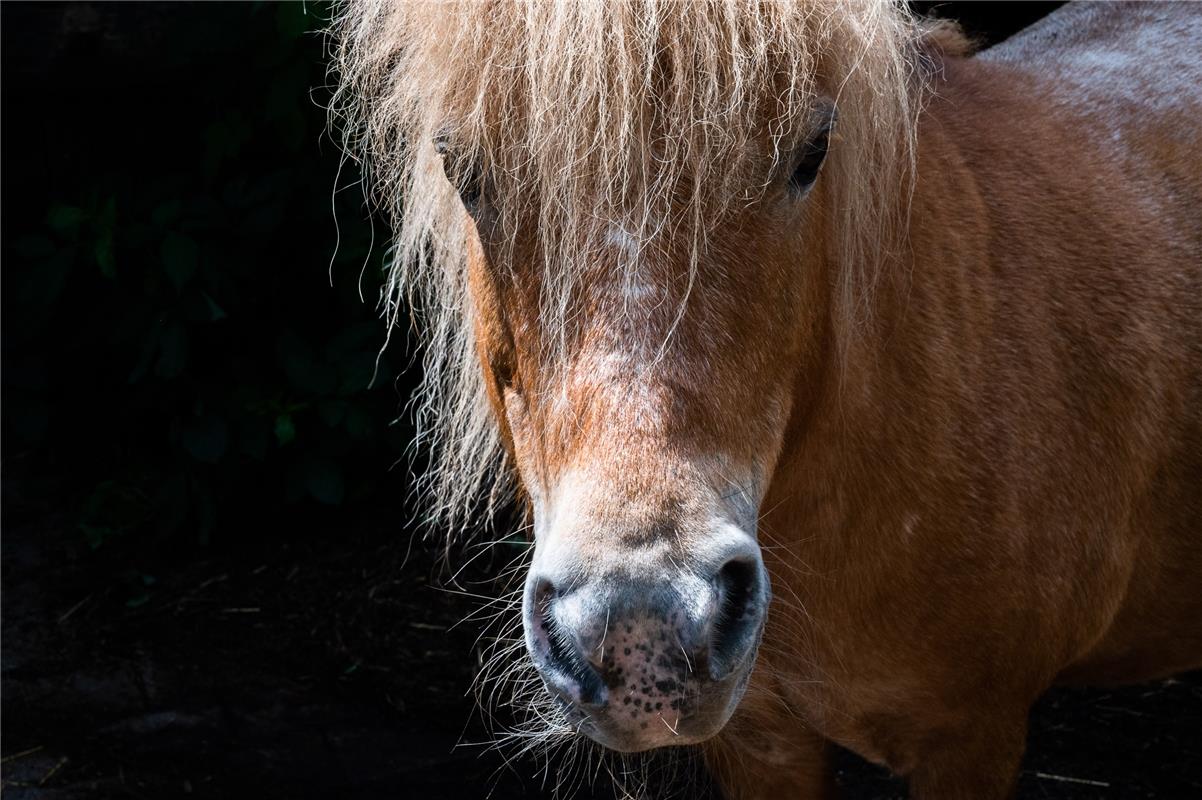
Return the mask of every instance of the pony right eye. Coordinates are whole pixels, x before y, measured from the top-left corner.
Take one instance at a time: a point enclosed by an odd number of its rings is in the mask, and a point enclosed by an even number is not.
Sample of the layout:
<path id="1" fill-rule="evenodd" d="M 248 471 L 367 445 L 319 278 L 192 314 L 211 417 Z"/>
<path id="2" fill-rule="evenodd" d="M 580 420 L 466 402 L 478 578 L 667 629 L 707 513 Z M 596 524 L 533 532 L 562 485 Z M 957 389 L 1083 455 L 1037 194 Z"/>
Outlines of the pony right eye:
<path id="1" fill-rule="evenodd" d="M 830 142 L 830 137 L 837 119 L 837 110 L 831 101 L 822 101 L 816 109 L 815 114 L 818 118 L 816 126 L 801 149 L 790 177 L 789 184 L 797 195 L 802 196 L 806 194 L 816 181 L 820 170 L 826 158 Z"/>
<path id="2" fill-rule="evenodd" d="M 469 213 L 475 215 L 479 210 L 482 197 L 482 181 L 480 170 L 473 165 L 466 165 L 453 155 L 448 137 L 440 136 L 434 139 L 434 149 L 442 158 L 444 171 L 449 182 L 456 187 L 461 199 Z"/>
<path id="3" fill-rule="evenodd" d="M 815 182 L 829 147 L 829 131 L 823 130 L 807 143 L 790 179 L 790 184 L 797 193 L 805 193 Z"/>

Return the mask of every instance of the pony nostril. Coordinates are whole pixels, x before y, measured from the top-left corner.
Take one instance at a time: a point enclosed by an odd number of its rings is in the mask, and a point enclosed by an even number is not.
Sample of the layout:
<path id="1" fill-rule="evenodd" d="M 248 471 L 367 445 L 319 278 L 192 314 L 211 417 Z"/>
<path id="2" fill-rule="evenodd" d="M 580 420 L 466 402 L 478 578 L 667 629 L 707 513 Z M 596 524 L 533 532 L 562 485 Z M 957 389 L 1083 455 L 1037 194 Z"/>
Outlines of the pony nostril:
<path id="1" fill-rule="evenodd" d="M 711 676 L 717 680 L 725 677 L 739 665 L 753 645 L 761 615 L 759 591 L 759 570 L 756 562 L 742 559 L 734 559 L 725 564 L 716 576 L 716 588 L 719 596 L 717 613 L 712 624 L 709 661 Z"/>
<path id="2" fill-rule="evenodd" d="M 557 595 L 557 591 L 553 583 L 546 579 L 539 579 L 536 585 L 534 595 L 534 603 L 538 613 L 540 616 L 549 610 L 550 605 Z"/>
<path id="3" fill-rule="evenodd" d="M 605 703 L 607 692 L 598 674 L 583 656 L 575 636 L 555 618 L 555 604 L 558 599 L 558 592 L 550 581 L 540 580 L 535 590 L 534 601 L 534 623 L 537 640 L 541 643 L 542 655 L 541 661 L 549 683 L 562 696 L 569 701 L 583 705 L 601 705 Z"/>

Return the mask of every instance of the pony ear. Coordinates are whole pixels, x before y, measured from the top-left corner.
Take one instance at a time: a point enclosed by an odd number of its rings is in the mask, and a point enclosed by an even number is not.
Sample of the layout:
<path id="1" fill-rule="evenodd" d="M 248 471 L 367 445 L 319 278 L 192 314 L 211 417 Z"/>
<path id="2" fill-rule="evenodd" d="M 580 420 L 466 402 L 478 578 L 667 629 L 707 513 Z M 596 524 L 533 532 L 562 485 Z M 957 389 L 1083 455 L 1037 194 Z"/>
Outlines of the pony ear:
<path id="1" fill-rule="evenodd" d="M 815 182 L 828 151 L 830 135 L 837 120 L 837 111 L 833 101 L 827 98 L 821 98 L 816 102 L 811 118 L 811 130 L 804 143 L 798 150 L 793 171 L 790 177 L 790 186 L 800 194 L 806 194 Z"/>

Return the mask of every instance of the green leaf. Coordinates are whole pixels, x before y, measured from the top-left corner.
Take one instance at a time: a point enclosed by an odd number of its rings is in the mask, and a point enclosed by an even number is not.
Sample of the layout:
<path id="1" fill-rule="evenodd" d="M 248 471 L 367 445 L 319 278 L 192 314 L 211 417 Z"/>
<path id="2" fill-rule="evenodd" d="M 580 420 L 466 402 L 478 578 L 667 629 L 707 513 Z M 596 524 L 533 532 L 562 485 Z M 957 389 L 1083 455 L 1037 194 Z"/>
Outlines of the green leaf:
<path id="1" fill-rule="evenodd" d="M 77 235 L 80 227 L 86 217 L 84 210 L 77 207 L 65 205 L 56 205 L 49 210 L 47 217 L 47 223 L 53 230 L 61 235 L 73 236 Z"/>
<path id="2" fill-rule="evenodd" d="M 345 427 L 349 435 L 354 439 L 362 439 L 367 437 L 372 431 L 372 420 L 369 414 L 359 407 L 351 407 L 348 411 L 345 418 Z"/>
<path id="3" fill-rule="evenodd" d="M 346 412 L 347 408 L 345 402 L 334 400 L 322 400 L 317 405 L 318 412 L 323 422 L 330 427 L 335 427 L 341 422 Z"/>
<path id="4" fill-rule="evenodd" d="M 340 366 L 341 376 L 338 391 L 341 395 L 354 395 L 365 391 L 371 388 L 372 381 L 377 372 L 377 359 L 376 354 L 369 352 L 362 352 L 342 359 Z"/>
<path id="5" fill-rule="evenodd" d="M 226 318 L 227 314 L 213 299 L 206 291 L 203 295 L 207 303 L 210 314 L 210 321 L 215 322 Z"/>
<path id="6" fill-rule="evenodd" d="M 159 354 L 155 366 L 155 375 L 165 379 L 175 378 L 182 373 L 187 363 L 188 347 L 188 339 L 186 329 L 180 323 L 174 323 L 164 328 L 159 338 Z"/>
<path id="7" fill-rule="evenodd" d="M 291 415 L 285 413 L 277 416 L 274 427 L 274 432 L 277 440 L 280 445 L 287 445 L 296 439 L 296 430 Z"/>
<path id="8" fill-rule="evenodd" d="M 225 453 L 228 442 L 228 429 L 225 419 L 211 415 L 190 418 L 181 429 L 181 441 L 185 449 L 196 459 L 205 463 L 217 463 Z"/>
<path id="9" fill-rule="evenodd" d="M 115 225 L 116 217 L 116 196 L 110 196 L 101 207 L 97 216 L 97 227 L 103 232 L 111 232 Z"/>
<path id="10" fill-rule="evenodd" d="M 337 370 L 329 364 L 321 363 L 311 359 L 301 357 L 286 359 L 283 365 L 292 387 L 303 393 L 320 396 L 328 395 L 334 392 L 337 384 Z"/>
<path id="11" fill-rule="evenodd" d="M 126 601 L 125 606 L 131 609 L 141 607 L 151 600 L 151 595 L 147 592 L 142 592 Z"/>
<path id="12" fill-rule="evenodd" d="M 111 231 L 101 234 L 94 246 L 94 255 L 102 273 L 106 278 L 113 279 L 116 275 L 113 237 Z"/>
<path id="13" fill-rule="evenodd" d="M 139 358 L 128 378 L 128 383 L 134 384 L 142 380 L 150 370 L 151 365 L 158 348 L 160 333 L 157 329 L 152 329 L 148 335 L 144 337 L 139 350 Z"/>
<path id="14" fill-rule="evenodd" d="M 243 146 L 251 137 L 251 128 L 236 111 L 227 115 L 222 119 L 210 124 L 205 131 L 206 146 L 205 166 L 208 171 L 213 172 L 226 159 L 237 155 Z"/>
<path id="15" fill-rule="evenodd" d="M 279 362 L 288 378 L 291 386 L 300 393 L 319 396 L 328 396 L 334 392 L 338 381 L 338 371 L 335 366 L 315 353 L 303 339 L 293 331 L 285 330 L 279 335 L 276 345 Z"/>
<path id="16" fill-rule="evenodd" d="M 79 527 L 83 534 L 90 550 L 98 550 L 108 540 L 115 537 L 116 533 L 111 527 L 100 525 L 92 525 L 85 523 L 80 523 Z"/>
<path id="17" fill-rule="evenodd" d="M 342 502 L 345 491 L 342 473 L 338 466 L 328 460 L 313 460 L 306 465 L 304 480 L 305 487 L 309 494 L 320 503 L 328 505 L 337 505 Z"/>
<path id="18" fill-rule="evenodd" d="M 162 227 L 174 222 L 180 213 L 181 205 L 178 200 L 168 200 L 157 205 L 152 213 L 151 218 L 154 225 Z"/>
<path id="19" fill-rule="evenodd" d="M 165 237 L 162 247 L 162 258 L 165 271 L 177 292 L 181 291 L 196 272 L 198 261 L 198 246 L 194 239 L 174 232 Z"/>

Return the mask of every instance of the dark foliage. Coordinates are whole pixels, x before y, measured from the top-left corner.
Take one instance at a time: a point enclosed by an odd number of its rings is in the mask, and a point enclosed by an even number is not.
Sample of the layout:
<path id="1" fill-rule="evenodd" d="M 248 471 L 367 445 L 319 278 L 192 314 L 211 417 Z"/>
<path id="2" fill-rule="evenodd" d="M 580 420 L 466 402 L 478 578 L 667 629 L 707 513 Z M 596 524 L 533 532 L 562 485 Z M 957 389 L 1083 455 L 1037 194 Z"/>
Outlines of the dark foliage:
<path id="1" fill-rule="evenodd" d="M 325 131 L 322 6 L 293 4 L 11 5 L 4 6 L 4 441 L 10 465 L 73 477 L 65 503 L 93 548 L 129 536 L 204 542 L 229 530 L 273 529 L 315 504 L 352 504 L 387 491 L 400 513 L 403 470 L 389 471 L 400 460 L 411 431 L 387 424 L 400 415 L 402 400 L 393 382 L 403 365 L 397 346 L 381 354 L 386 331 L 376 312 L 383 247 L 375 247 L 352 163 L 340 171 L 340 152 Z"/>

